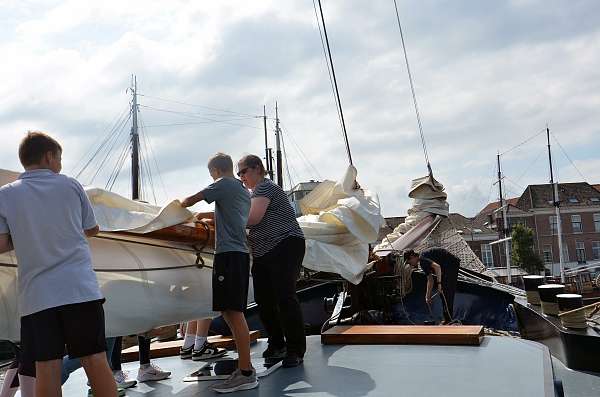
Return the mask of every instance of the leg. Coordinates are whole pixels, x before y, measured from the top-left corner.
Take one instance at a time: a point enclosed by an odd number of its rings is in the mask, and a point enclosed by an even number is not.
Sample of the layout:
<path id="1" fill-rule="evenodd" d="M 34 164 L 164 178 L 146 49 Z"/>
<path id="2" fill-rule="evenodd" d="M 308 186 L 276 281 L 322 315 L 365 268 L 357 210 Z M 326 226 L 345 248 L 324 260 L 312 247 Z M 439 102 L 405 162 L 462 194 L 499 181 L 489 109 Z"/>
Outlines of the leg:
<path id="1" fill-rule="evenodd" d="M 15 351 L 18 363 L 18 374 L 17 387 L 20 387 L 21 397 L 34 397 L 35 393 L 36 375 L 34 359 L 26 354 L 24 348 L 21 352 L 17 347 Z"/>
<path id="2" fill-rule="evenodd" d="M 306 338 L 304 328 L 304 323 L 299 300 L 296 291 L 296 285 L 305 251 L 305 243 L 303 239 L 297 238 L 287 238 L 281 244 L 281 248 L 278 252 L 278 257 L 279 261 L 272 266 L 273 278 L 279 281 L 271 286 L 275 291 L 281 320 L 286 340 L 288 355 L 296 355 L 302 358 L 306 349 Z"/>
<path id="3" fill-rule="evenodd" d="M 140 335 L 138 335 L 139 358 L 140 365 L 145 365 L 150 364 L 150 355 L 151 339 Z"/>
<path id="4" fill-rule="evenodd" d="M 285 345 L 284 335 L 279 316 L 275 292 L 273 287 L 276 283 L 271 279 L 270 268 L 270 263 L 267 258 L 255 259 L 252 268 L 252 275 L 255 301 L 258 306 L 259 316 L 264 327 L 268 335 L 269 346 L 275 349 L 282 349 Z"/>
<path id="5" fill-rule="evenodd" d="M 105 352 L 100 352 L 85 357 L 81 357 L 81 361 L 91 385 L 94 397 L 117 397 L 117 387 L 107 360 Z"/>
<path id="6" fill-rule="evenodd" d="M 110 356 L 110 366 L 113 370 L 114 371 L 121 371 L 122 369 L 121 363 L 122 341 L 122 337 L 115 337 L 114 346 Z"/>
<path id="7" fill-rule="evenodd" d="M 54 359 L 53 360 L 43 361 L 36 361 L 36 380 L 35 393 L 36 397 L 58 397 L 62 396 L 60 383 L 62 366 L 62 359 Z M 116 396 L 116 385 L 115 387 L 115 394 L 111 395 L 112 396 Z M 107 393 L 105 396 L 110 396 Z"/>
<path id="8" fill-rule="evenodd" d="M 196 321 L 196 329 L 194 341 L 194 350 L 198 351 L 202 349 L 207 342 L 207 338 L 211 323 L 212 319 L 204 319 Z"/>
<path id="9" fill-rule="evenodd" d="M 250 339 L 248 326 L 243 313 L 238 311 L 229 310 L 222 313 L 233 334 L 239 358 L 238 363 L 239 369 L 243 371 L 251 371 L 252 369 L 250 358 Z"/>
<path id="10" fill-rule="evenodd" d="M 448 321 L 452 321 L 454 317 L 454 300 L 457 284 L 458 273 L 459 273 L 460 260 L 456 257 L 452 256 L 444 268 L 443 273 L 443 277 L 442 282 L 444 293 L 444 301 L 446 305 L 445 310 L 445 317 Z"/>

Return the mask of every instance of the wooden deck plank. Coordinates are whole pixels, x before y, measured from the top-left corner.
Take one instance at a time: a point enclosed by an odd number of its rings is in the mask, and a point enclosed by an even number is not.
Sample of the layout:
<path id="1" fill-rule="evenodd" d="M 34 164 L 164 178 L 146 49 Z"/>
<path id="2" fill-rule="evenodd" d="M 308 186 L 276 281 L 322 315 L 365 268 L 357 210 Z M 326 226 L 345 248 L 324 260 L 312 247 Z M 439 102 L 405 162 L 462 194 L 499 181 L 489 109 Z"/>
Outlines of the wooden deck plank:
<path id="1" fill-rule="evenodd" d="M 421 344 L 444 345 L 479 345 L 483 336 L 483 326 L 419 326 L 379 325 L 355 325 L 353 326 L 337 326 L 328 330 L 321 335 L 321 340 L 323 344 Z"/>
<path id="2" fill-rule="evenodd" d="M 150 357 L 155 358 L 175 356 L 179 355 L 179 351 L 183 344 L 183 340 L 174 340 L 176 341 L 160 342 L 152 342 L 151 347 Z M 215 336 L 209 336 L 208 341 L 218 347 L 224 348 L 231 350 L 235 348 L 235 343 L 232 337 L 228 336 L 217 335 Z M 138 346 L 136 345 L 122 351 L 122 362 L 128 362 L 137 361 L 139 357 L 139 353 Z M 255 342 L 260 336 L 260 331 L 250 331 L 250 339 L 251 343 Z"/>

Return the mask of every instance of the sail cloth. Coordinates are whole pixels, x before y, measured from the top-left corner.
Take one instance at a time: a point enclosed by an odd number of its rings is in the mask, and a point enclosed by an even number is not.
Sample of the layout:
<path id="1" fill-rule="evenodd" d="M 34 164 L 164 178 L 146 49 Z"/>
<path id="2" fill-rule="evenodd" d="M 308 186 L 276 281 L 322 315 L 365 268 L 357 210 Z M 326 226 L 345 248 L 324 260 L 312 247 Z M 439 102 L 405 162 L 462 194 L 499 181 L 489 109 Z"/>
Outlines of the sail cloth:
<path id="1" fill-rule="evenodd" d="M 393 243 L 418 225 L 420 225 L 419 232 L 427 224 L 426 219 L 432 219 L 436 215 L 443 217 L 448 217 L 449 213 L 449 206 L 447 200 L 447 195 L 444 190 L 444 186 L 430 175 L 424 177 L 418 178 L 412 181 L 409 197 L 413 199 L 413 206 L 407 211 L 408 215 L 403 223 L 399 225 L 378 244 L 374 249 L 375 254 L 386 253 L 399 247 L 393 247 Z M 409 244 L 401 243 L 402 249 L 409 248 Z M 429 224 L 429 228 L 433 228 L 434 224 Z M 410 242 L 415 244 L 415 241 Z"/>
<path id="2" fill-rule="evenodd" d="M 380 228 L 384 223 L 380 208 L 378 197 L 369 191 L 356 186 L 357 169 L 353 166 L 348 166 L 344 176 L 339 182 L 329 181 L 323 181 L 299 203 L 302 215 L 297 219 L 306 237 L 306 251 L 303 266 L 312 270 L 335 273 L 356 285 L 361 281 L 368 262 L 369 245 L 377 240 Z"/>
<path id="3" fill-rule="evenodd" d="M 98 188 L 85 188 L 86 192 L 93 207 L 95 216 L 101 231 L 105 232 L 118 231 L 125 231 L 133 233 L 147 233 L 182 223 L 193 217 L 193 213 L 182 207 L 179 200 L 173 200 L 166 205 L 161 207 L 125 198 L 115 193 Z"/>

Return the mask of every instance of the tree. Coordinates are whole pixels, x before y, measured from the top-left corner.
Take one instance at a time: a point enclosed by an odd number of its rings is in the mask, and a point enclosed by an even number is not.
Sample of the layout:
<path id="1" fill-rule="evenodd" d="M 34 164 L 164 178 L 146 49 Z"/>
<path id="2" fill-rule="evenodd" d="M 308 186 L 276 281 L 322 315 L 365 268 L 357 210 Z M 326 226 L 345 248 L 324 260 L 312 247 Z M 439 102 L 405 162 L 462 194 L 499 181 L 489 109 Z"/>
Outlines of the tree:
<path id="1" fill-rule="evenodd" d="M 540 270 L 544 270 L 544 264 L 541 258 L 534 250 L 534 245 L 533 230 L 525 225 L 518 224 L 513 227 L 512 235 L 512 251 L 511 256 L 512 262 L 530 274 L 539 274 Z"/>

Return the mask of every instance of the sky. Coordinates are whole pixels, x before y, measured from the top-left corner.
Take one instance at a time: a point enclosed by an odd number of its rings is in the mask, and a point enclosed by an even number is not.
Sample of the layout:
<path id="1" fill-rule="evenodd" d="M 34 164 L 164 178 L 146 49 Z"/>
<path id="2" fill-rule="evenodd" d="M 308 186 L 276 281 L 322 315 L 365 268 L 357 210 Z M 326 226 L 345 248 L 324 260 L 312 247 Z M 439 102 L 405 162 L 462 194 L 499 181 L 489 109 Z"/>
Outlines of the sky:
<path id="1" fill-rule="evenodd" d="M 144 197 L 159 204 L 194 193 L 212 181 L 205 166 L 209 156 L 222 150 L 236 159 L 248 153 L 264 155 L 263 109 L 266 105 L 270 145 L 274 145 L 273 121 L 277 101 L 289 173 L 285 173 L 286 185 L 312 179 L 340 179 L 348 164 L 312 0 L 218 1 L 165 1 L 0 0 L 0 143 L 0 168 L 20 170 L 16 148 L 27 130 L 46 130 L 63 144 L 63 172 L 75 177 L 108 136 L 112 137 L 78 177 L 82 183 L 111 189 L 130 196 L 128 154 L 125 150 L 130 120 L 118 118 L 130 107 L 132 73 L 137 76 L 145 167 L 153 172 L 145 180 Z M 446 186 L 451 211 L 471 216 L 497 197 L 496 154 L 500 151 L 507 197 L 519 196 L 528 184 L 548 183 L 549 177 L 544 129 L 550 127 L 556 176 L 562 182 L 583 180 L 600 184 L 600 3 L 594 0 L 420 1 L 399 0 L 398 5 L 429 155 L 435 177 Z M 378 194 L 384 216 L 403 216 L 412 203 L 407 196 L 411 180 L 427 174 L 392 0 L 322 0 L 354 165 L 358 170 L 358 183 Z M 121 168 L 114 185 L 109 175 Z"/>

